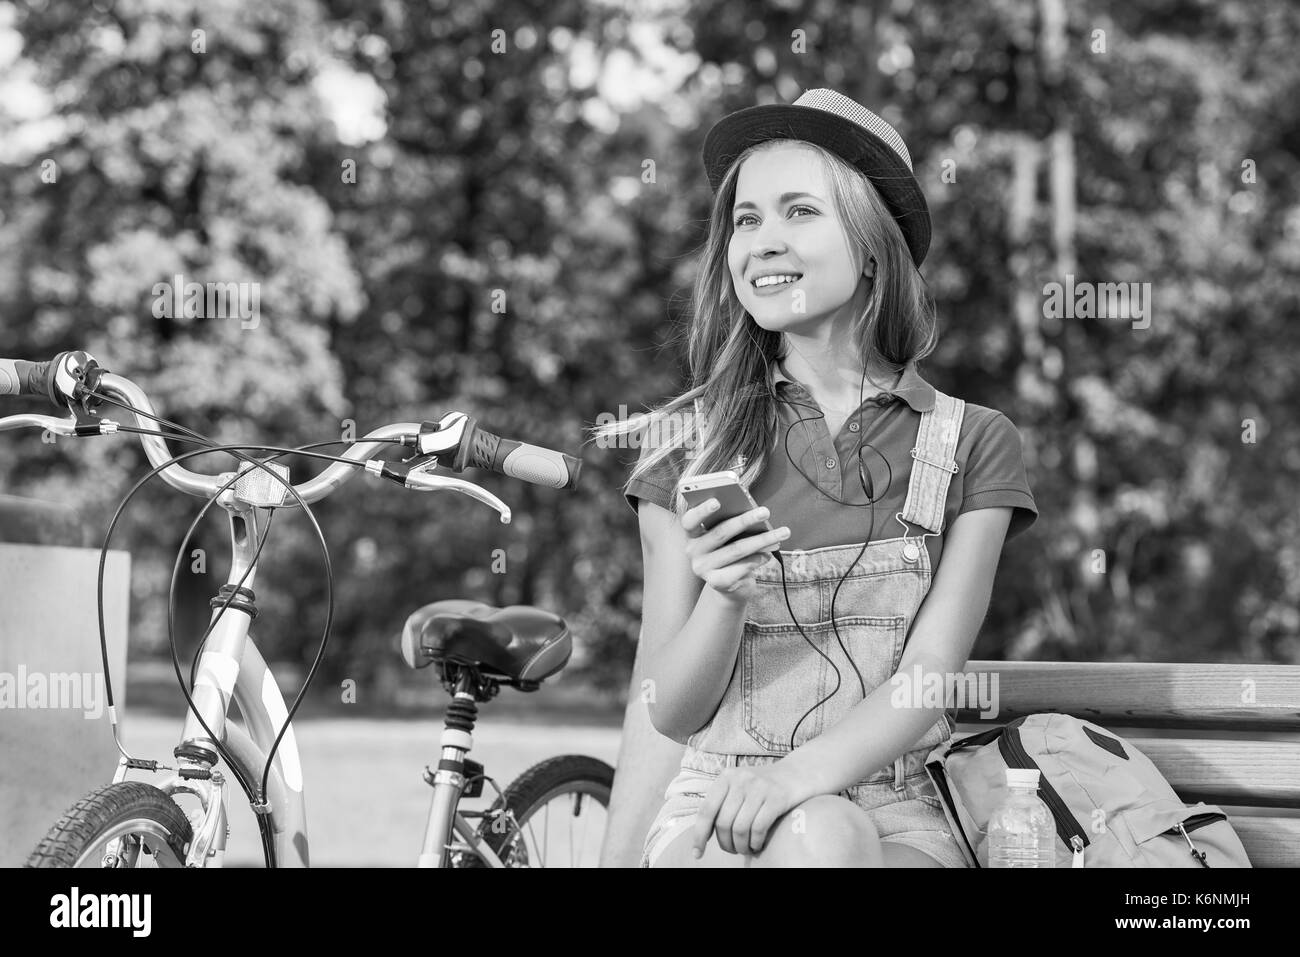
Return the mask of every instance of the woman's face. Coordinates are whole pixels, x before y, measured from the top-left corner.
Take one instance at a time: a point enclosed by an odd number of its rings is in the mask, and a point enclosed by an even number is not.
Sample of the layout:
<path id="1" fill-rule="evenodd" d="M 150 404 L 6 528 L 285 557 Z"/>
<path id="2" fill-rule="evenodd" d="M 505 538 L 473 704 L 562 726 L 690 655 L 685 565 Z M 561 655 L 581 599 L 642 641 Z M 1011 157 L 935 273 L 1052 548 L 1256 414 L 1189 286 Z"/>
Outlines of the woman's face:
<path id="1" fill-rule="evenodd" d="M 728 250 L 728 264 L 738 299 L 762 329 L 807 334 L 828 318 L 834 319 L 860 310 L 869 291 L 859 259 L 852 255 L 841 223 L 832 204 L 820 156 L 809 147 L 793 143 L 758 152 L 745 160 L 739 171 L 732 213 L 733 231 Z M 754 285 L 759 276 L 772 273 L 798 276 L 797 280 L 764 287 Z"/>

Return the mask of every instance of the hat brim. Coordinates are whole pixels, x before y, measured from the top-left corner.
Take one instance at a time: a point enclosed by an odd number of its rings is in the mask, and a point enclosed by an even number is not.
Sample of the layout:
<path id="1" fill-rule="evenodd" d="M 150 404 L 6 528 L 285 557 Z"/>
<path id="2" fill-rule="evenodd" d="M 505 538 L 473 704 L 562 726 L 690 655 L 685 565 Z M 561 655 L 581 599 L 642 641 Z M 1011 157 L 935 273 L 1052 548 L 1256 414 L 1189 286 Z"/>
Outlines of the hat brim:
<path id="1" fill-rule="evenodd" d="M 790 139 L 807 141 L 829 149 L 863 172 L 877 189 L 899 225 L 915 265 L 920 266 L 928 250 L 931 232 L 928 205 L 913 172 L 896 152 L 879 138 L 852 121 L 817 108 L 787 104 L 767 104 L 743 109 L 721 118 L 706 135 L 702 153 L 705 169 L 712 191 L 716 193 L 727 170 L 739 155 L 751 146 L 772 139 Z"/>

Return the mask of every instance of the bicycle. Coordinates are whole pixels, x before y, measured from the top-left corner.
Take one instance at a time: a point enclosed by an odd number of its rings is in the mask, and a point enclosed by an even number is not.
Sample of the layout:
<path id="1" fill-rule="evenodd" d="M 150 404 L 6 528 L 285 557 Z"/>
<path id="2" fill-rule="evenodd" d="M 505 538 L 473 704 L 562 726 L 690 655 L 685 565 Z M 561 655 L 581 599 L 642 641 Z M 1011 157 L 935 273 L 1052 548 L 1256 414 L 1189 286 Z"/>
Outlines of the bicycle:
<path id="1" fill-rule="evenodd" d="M 303 781 L 291 722 L 326 649 L 333 612 L 332 572 L 325 540 L 309 506 L 335 491 L 359 470 L 414 490 L 455 490 L 496 509 L 502 523 L 510 522 L 510 508 L 488 490 L 432 470 L 479 467 L 552 488 L 575 488 L 582 461 L 568 455 L 494 435 L 465 413 L 448 412 L 438 422 L 387 424 L 352 442 L 326 442 L 294 448 L 218 445 L 160 416 L 140 386 L 103 368 L 89 353 L 73 350 L 44 363 L 0 359 L 0 395 L 42 395 L 70 417 L 24 414 L 0 417 L 0 432 L 33 426 L 69 438 L 136 433 L 154 469 L 126 495 L 104 538 L 99 577 L 100 637 L 108 715 L 120 756 L 113 780 L 78 800 L 47 833 L 27 860 L 28 867 L 221 867 L 228 837 L 226 766 L 247 796 L 257 819 L 266 866 L 309 866 Z M 614 770 L 605 762 L 575 754 L 542 760 L 503 790 L 470 758 L 478 704 L 491 700 L 503 686 L 531 692 L 569 663 L 573 640 L 564 618 L 531 606 L 499 607 L 453 598 L 426 605 L 407 618 L 401 641 L 403 659 L 414 669 L 437 665 L 442 685 L 454 696 L 445 716 L 437 768 L 423 773 L 433 792 L 418 867 L 548 866 L 550 833 L 539 843 L 534 824 L 555 802 L 568 803 L 569 824 L 592 806 L 607 809 Z M 113 530 L 134 493 L 156 474 L 176 490 L 208 500 L 181 544 L 169 598 L 168 630 L 173 666 L 188 708 L 173 765 L 129 755 L 120 740 L 111 687 L 103 613 L 103 570 Z M 249 630 L 258 610 L 252 586 L 275 510 L 300 506 L 312 523 L 324 556 L 329 598 L 322 644 L 298 694 L 289 709 Z M 227 581 L 210 603 L 215 611 L 192 660 L 188 685 L 181 673 L 172 626 L 177 576 L 191 535 L 213 503 L 228 511 L 232 557 Z M 240 461 L 236 471 L 210 475 L 191 471 L 180 462 L 212 452 L 227 452 Z M 319 474 L 298 485 L 275 459 L 293 454 L 331 461 Z M 496 800 L 485 812 L 461 811 L 461 799 L 481 796 L 485 780 L 496 790 Z M 398 463 L 373 457 L 394 446 L 415 451 Z M 126 779 L 131 771 L 168 772 L 158 783 Z M 102 416 L 106 404 L 130 414 L 135 426 Z M 167 441 L 188 441 L 200 447 L 173 457 Z M 315 451 L 329 445 L 346 445 L 341 456 Z M 238 705 L 242 724 L 228 714 L 232 702 Z"/>

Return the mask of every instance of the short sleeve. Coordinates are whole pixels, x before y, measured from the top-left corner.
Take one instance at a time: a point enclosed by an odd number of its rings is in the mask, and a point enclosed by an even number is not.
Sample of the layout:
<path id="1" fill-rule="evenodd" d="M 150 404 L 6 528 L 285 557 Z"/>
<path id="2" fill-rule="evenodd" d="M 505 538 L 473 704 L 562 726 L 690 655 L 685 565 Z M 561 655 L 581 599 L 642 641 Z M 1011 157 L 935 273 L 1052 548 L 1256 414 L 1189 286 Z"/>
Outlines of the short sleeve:
<path id="1" fill-rule="evenodd" d="M 1006 537 L 1007 541 L 1025 531 L 1033 524 L 1039 514 L 1029 486 L 1023 456 L 1022 440 L 1018 428 L 1003 414 L 998 412 L 991 419 L 975 442 L 967 459 L 963 495 L 958 514 L 983 508 L 1009 506 L 1014 509 Z"/>
<path id="2" fill-rule="evenodd" d="M 638 507 L 638 499 L 644 499 L 660 506 L 666 510 L 671 511 L 677 484 L 684 462 L 684 450 L 676 449 L 663 460 L 642 475 L 631 481 L 626 487 L 624 497 L 632 511 L 636 514 Z M 637 464 L 645 460 L 653 448 L 650 444 L 643 444 Z"/>

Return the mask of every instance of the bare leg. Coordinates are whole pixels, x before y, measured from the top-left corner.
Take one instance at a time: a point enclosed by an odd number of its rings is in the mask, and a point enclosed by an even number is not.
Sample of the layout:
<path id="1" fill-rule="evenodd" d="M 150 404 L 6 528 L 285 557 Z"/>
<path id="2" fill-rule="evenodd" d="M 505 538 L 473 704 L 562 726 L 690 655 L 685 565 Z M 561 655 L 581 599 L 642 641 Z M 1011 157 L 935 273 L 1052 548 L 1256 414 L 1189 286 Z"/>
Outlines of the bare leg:
<path id="1" fill-rule="evenodd" d="M 665 790 L 680 768 L 684 746 L 658 732 L 651 723 L 647 706 L 640 695 L 641 669 L 643 645 L 639 643 L 628 697 L 619 752 L 600 859 L 600 867 L 638 867 L 645 839 L 656 814 L 663 803 Z"/>
<path id="2" fill-rule="evenodd" d="M 943 867 L 942 863 L 929 855 L 915 848 L 891 842 L 885 842 L 881 844 L 885 867 Z"/>
<path id="3" fill-rule="evenodd" d="M 728 853 L 714 839 L 710 839 L 701 858 L 697 860 L 693 855 L 692 830 L 694 822 L 694 817 L 678 819 L 682 822 L 676 825 L 680 831 L 665 848 L 653 864 L 654 868 L 701 867 L 746 867 L 753 866 L 754 858 L 747 855 Z"/>
<path id="4" fill-rule="evenodd" d="M 867 814 L 847 799 L 838 796 L 822 795 L 804 802 L 778 820 L 769 833 L 767 843 L 758 855 L 732 854 L 722 849 L 714 837 L 710 838 L 702 857 L 696 861 L 692 854 L 692 830 L 694 818 L 685 818 L 677 826 L 681 832 L 668 844 L 655 863 L 655 867 L 797 867 L 801 866 L 858 867 L 888 866 L 874 826 Z"/>

